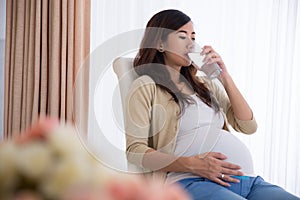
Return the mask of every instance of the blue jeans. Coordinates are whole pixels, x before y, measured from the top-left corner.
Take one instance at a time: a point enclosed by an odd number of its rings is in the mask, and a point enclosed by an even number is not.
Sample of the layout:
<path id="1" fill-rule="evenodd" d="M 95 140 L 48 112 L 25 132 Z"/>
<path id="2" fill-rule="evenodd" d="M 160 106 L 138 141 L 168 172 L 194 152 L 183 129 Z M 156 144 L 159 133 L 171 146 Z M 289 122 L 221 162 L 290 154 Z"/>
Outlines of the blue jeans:
<path id="1" fill-rule="evenodd" d="M 299 198 L 289 193 L 280 187 L 271 184 L 264 181 L 260 176 L 254 177 L 248 177 L 246 176 L 238 177 L 234 176 L 241 181 L 238 183 L 229 183 L 232 185 L 229 187 L 225 187 L 220 185 L 205 178 L 189 178 L 181 180 L 177 182 L 189 193 L 193 200 L 246 200 L 244 199 L 253 200 L 300 200 Z"/>

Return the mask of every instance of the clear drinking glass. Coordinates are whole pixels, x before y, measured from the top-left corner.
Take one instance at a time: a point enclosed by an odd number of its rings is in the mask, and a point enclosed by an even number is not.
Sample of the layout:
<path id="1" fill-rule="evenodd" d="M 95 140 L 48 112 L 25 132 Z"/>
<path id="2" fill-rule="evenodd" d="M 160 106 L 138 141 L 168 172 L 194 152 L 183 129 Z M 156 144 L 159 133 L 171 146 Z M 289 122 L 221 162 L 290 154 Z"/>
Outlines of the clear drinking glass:
<path id="1" fill-rule="evenodd" d="M 205 73 L 208 78 L 212 79 L 216 78 L 221 74 L 222 70 L 217 63 L 208 64 L 203 62 L 205 55 L 200 55 L 202 48 L 198 46 L 194 48 L 193 52 L 187 54 L 192 61 L 194 66 L 199 70 Z"/>

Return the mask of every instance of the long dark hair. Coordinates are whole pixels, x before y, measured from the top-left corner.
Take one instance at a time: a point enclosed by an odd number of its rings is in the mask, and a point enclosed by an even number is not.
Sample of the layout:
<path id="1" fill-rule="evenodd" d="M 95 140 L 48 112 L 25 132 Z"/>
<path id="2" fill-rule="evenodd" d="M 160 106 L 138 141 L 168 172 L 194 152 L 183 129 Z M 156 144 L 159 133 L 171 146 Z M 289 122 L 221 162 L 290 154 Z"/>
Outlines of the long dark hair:
<path id="1" fill-rule="evenodd" d="M 174 100 L 182 105 L 180 109 L 184 110 L 185 104 L 189 104 L 193 102 L 192 98 L 182 93 L 171 79 L 170 74 L 165 65 L 163 53 L 159 51 L 159 43 L 162 41 L 166 41 L 169 34 L 177 30 L 187 23 L 191 21 L 190 17 L 178 10 L 168 9 L 170 10 L 164 10 L 154 15 L 147 24 L 143 39 L 138 53 L 134 60 L 134 66 L 138 75 L 149 75 L 159 87 L 161 87 L 171 94 Z M 209 90 L 204 83 L 200 82 L 196 76 L 197 70 L 193 65 L 181 67 L 180 73 L 181 73 L 180 79 L 192 88 L 197 94 L 197 95 L 204 103 L 218 111 L 219 109 L 219 105 Z"/>

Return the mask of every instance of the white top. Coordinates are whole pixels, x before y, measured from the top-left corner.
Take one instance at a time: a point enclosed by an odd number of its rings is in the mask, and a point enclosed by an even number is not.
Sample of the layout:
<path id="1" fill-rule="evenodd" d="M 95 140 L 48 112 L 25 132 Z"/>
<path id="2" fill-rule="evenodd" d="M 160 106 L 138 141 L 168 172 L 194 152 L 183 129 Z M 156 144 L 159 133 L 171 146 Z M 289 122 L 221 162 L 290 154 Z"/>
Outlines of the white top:
<path id="1" fill-rule="evenodd" d="M 177 138 L 174 155 L 179 156 L 192 156 L 207 152 L 220 152 L 226 155 L 227 157 L 226 161 L 240 165 L 244 174 L 247 175 L 253 175 L 253 164 L 251 155 L 247 147 L 236 137 L 231 133 L 222 129 L 224 124 L 224 118 L 220 112 L 215 112 L 212 108 L 208 106 L 199 98 L 195 95 L 191 95 L 196 102 L 197 103 L 186 106 L 185 110 L 181 117 L 179 127 L 179 132 Z M 178 181 L 185 178 L 200 177 L 191 173 L 186 173 L 170 172 L 167 176 L 167 181 L 171 183 Z"/>

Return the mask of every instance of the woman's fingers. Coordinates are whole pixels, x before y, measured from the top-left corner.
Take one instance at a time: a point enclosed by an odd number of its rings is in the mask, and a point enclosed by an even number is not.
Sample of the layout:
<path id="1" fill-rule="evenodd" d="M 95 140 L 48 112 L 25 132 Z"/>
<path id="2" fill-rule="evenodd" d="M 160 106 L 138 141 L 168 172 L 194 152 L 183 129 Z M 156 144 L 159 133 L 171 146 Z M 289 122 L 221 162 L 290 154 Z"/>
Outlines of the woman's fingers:
<path id="1" fill-rule="evenodd" d="M 206 45 L 202 48 L 201 56 L 202 55 L 204 55 L 209 53 L 215 50 L 210 46 Z"/>
<path id="2" fill-rule="evenodd" d="M 231 167 L 228 167 L 223 165 L 222 168 L 222 173 L 230 175 L 241 176 L 244 174 L 240 171 L 239 171 L 241 168 L 239 166 L 235 165 Z"/>
<path id="3" fill-rule="evenodd" d="M 221 176 L 220 178 L 217 177 L 211 180 L 221 185 L 226 187 L 230 187 L 230 185 L 227 181 L 226 183 L 222 178 L 221 180 Z"/>
<path id="4" fill-rule="evenodd" d="M 206 54 L 204 59 L 203 60 L 204 63 L 208 63 L 214 60 L 219 59 L 217 60 L 222 60 L 220 56 L 220 55 L 215 52 L 211 52 L 207 54 Z"/>
<path id="5" fill-rule="evenodd" d="M 218 57 L 216 58 L 210 58 L 206 61 L 204 61 L 206 64 L 219 63 L 217 64 L 221 63 L 222 65 L 223 61 L 222 58 Z"/>
<path id="6" fill-rule="evenodd" d="M 214 63 L 218 63 L 218 64 L 222 69 L 222 71 L 227 71 L 224 69 L 226 69 L 225 65 L 220 55 L 210 46 L 204 46 L 202 51 L 201 54 L 201 55 L 205 55 L 205 58 L 203 60 L 204 63 L 210 64 Z"/>
<path id="7" fill-rule="evenodd" d="M 198 157 L 202 158 L 206 158 L 205 157 L 209 158 L 210 157 L 214 158 L 215 160 L 208 159 L 211 163 L 212 161 L 212 165 L 218 165 L 215 167 L 219 167 L 218 166 L 222 169 L 222 173 L 230 175 L 237 175 L 239 176 L 244 174 L 238 170 L 242 169 L 241 168 L 239 165 L 232 163 L 224 161 L 227 157 L 223 154 L 218 152 L 208 152 L 210 153 L 202 154 Z"/>
<path id="8" fill-rule="evenodd" d="M 219 152 L 206 152 L 208 153 L 200 154 L 199 156 L 200 158 L 208 156 L 210 156 L 220 160 L 224 160 L 228 158 L 223 154 Z"/>
<path id="9" fill-rule="evenodd" d="M 239 165 L 224 161 L 222 161 L 222 167 L 227 168 L 225 169 L 229 169 L 227 174 L 230 174 L 231 171 L 236 170 L 240 170 L 241 168 Z M 232 174 L 235 175 L 237 174 Z"/>
<path id="10" fill-rule="evenodd" d="M 240 171 L 241 167 L 240 166 L 235 164 L 224 161 L 227 157 L 224 154 L 216 152 L 209 152 L 199 155 L 200 159 L 205 162 L 206 169 L 201 173 L 201 171 L 199 171 L 199 175 L 203 177 L 207 178 L 221 185 L 225 186 L 229 186 L 231 185 L 227 182 L 239 182 L 239 180 L 231 176 L 241 176 L 244 174 Z"/>
<path id="11" fill-rule="evenodd" d="M 222 179 L 222 175 L 221 177 L 222 181 L 231 182 L 237 183 L 240 182 L 239 179 L 233 178 L 232 176 L 224 175 Z"/>

